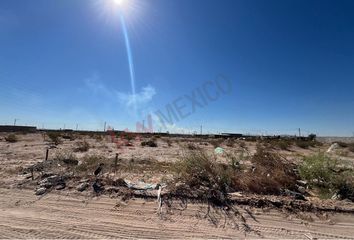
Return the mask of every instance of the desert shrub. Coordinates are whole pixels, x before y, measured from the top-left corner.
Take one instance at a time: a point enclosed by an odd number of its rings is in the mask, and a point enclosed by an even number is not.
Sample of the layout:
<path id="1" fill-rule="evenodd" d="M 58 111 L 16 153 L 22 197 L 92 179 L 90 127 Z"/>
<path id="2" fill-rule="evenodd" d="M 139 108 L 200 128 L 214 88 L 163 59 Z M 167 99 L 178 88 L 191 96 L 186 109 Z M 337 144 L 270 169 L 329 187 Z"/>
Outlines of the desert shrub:
<path id="1" fill-rule="evenodd" d="M 307 180 L 311 183 L 317 185 L 321 184 L 325 186 L 329 183 L 330 185 L 332 180 L 335 175 L 334 169 L 336 168 L 337 164 L 336 160 L 333 159 L 329 157 L 322 153 L 321 154 L 313 155 L 314 156 L 305 157 L 303 162 L 301 166 L 300 164 L 299 170 L 301 178 Z"/>
<path id="2" fill-rule="evenodd" d="M 354 153 L 354 144 L 350 144 L 348 148 L 349 150 L 350 151 Z"/>
<path id="3" fill-rule="evenodd" d="M 167 138 L 166 140 L 165 138 L 165 140 L 169 147 L 173 146 L 172 145 L 172 141 L 171 140 Z"/>
<path id="4" fill-rule="evenodd" d="M 246 149 L 246 143 L 244 141 L 240 141 L 239 143 L 238 141 L 238 144 L 241 148 Z"/>
<path id="5" fill-rule="evenodd" d="M 79 141 L 81 142 L 77 142 L 77 146 L 75 150 L 76 151 L 81 152 L 85 152 L 89 150 L 90 146 L 88 142 L 86 141 Z"/>
<path id="6" fill-rule="evenodd" d="M 334 194 L 340 194 L 342 198 L 350 198 L 352 201 L 354 198 L 353 191 L 354 193 L 354 187 L 353 170 L 349 168 L 345 168 L 341 167 L 337 160 L 330 157 L 322 153 L 316 155 L 305 157 L 303 163 L 299 167 L 299 171 L 301 178 L 308 181 L 311 187 L 317 189 L 322 197 L 330 197 Z"/>
<path id="7" fill-rule="evenodd" d="M 278 155 L 267 151 L 263 148 L 258 148 L 256 154 L 252 156 L 251 161 L 254 167 L 254 171 L 241 171 L 244 167 L 241 163 L 245 156 L 234 154 L 232 155 L 228 154 L 227 157 L 229 164 L 225 164 L 217 163 L 215 157 L 209 155 L 202 151 L 188 151 L 177 164 L 176 162 L 174 169 L 176 173 L 175 180 L 177 182 L 183 183 L 186 191 L 191 193 L 195 196 L 206 199 L 216 204 L 221 204 L 227 201 L 227 193 L 233 191 L 241 191 L 260 194 L 281 194 L 283 189 L 295 190 L 297 177 L 293 170 L 294 166 Z"/>
<path id="8" fill-rule="evenodd" d="M 245 155 L 244 151 L 240 152 L 225 152 L 226 158 L 228 161 L 233 170 L 241 170 L 242 167 L 241 162 L 242 161 L 244 161 L 248 158 Z"/>
<path id="9" fill-rule="evenodd" d="M 270 140 L 267 142 L 269 146 L 270 147 L 279 149 L 283 150 L 287 150 L 292 146 L 291 141 L 284 139 L 277 139 L 275 140 Z"/>
<path id="10" fill-rule="evenodd" d="M 225 145 L 228 147 L 234 147 L 235 143 L 233 139 L 230 138 L 225 141 Z"/>
<path id="11" fill-rule="evenodd" d="M 61 134 L 58 132 L 50 132 L 47 134 L 48 136 L 55 145 L 59 145 L 61 142 L 61 138 L 60 140 Z"/>
<path id="12" fill-rule="evenodd" d="M 135 137 L 133 133 L 127 132 L 122 132 L 124 133 L 120 133 L 117 137 L 124 139 L 128 141 L 130 141 L 134 140 Z"/>
<path id="13" fill-rule="evenodd" d="M 153 139 L 149 139 L 151 140 L 141 142 L 141 146 L 144 146 L 142 147 L 146 146 L 153 147 L 157 147 L 158 146 L 155 140 Z"/>
<path id="14" fill-rule="evenodd" d="M 296 145 L 301 148 L 306 149 L 308 149 L 310 147 L 314 147 L 316 145 L 315 142 L 311 141 L 301 140 L 296 140 Z"/>
<path id="15" fill-rule="evenodd" d="M 339 146 L 343 148 L 346 148 L 350 145 L 348 143 L 339 141 L 340 142 L 336 142 Z"/>
<path id="16" fill-rule="evenodd" d="M 220 147 L 221 147 L 222 142 L 223 144 L 223 139 L 213 139 L 208 142 L 215 148 Z"/>
<path id="17" fill-rule="evenodd" d="M 70 133 L 63 135 L 62 138 L 65 139 L 72 141 L 76 139 L 75 135 L 73 133 Z"/>
<path id="18" fill-rule="evenodd" d="M 277 142 L 277 146 L 282 150 L 288 150 L 290 148 L 291 144 L 289 141 L 285 140 L 280 140 Z"/>
<path id="19" fill-rule="evenodd" d="M 54 158 L 54 161 L 62 162 L 68 165 L 77 165 L 78 163 L 78 161 L 76 157 L 73 152 L 67 151 L 61 151 L 56 154 Z"/>
<path id="20" fill-rule="evenodd" d="M 7 142 L 14 143 L 18 141 L 18 137 L 14 134 L 10 134 L 6 137 L 5 138 L 5 139 Z"/>
<path id="21" fill-rule="evenodd" d="M 76 171 L 81 172 L 89 173 L 93 173 L 98 166 L 98 165 L 102 163 L 106 165 L 108 165 L 110 164 L 108 159 L 102 156 L 96 155 L 86 155 L 81 161 L 82 163 L 76 167 Z"/>
<path id="22" fill-rule="evenodd" d="M 192 143 L 188 143 L 186 146 L 187 149 L 190 150 L 196 150 L 200 148 L 196 145 Z"/>
<path id="23" fill-rule="evenodd" d="M 251 161 L 255 170 L 246 173 L 241 177 L 237 179 L 237 183 L 235 184 L 245 191 L 261 194 L 280 194 L 283 189 L 287 189 L 294 190 L 297 178 L 293 170 L 294 169 L 294 165 L 290 163 L 284 158 L 278 154 L 268 151 L 262 147 L 258 147 L 256 153 L 252 156 Z"/>
<path id="24" fill-rule="evenodd" d="M 233 171 L 229 166 L 216 163 L 215 159 L 208 155 L 202 151 L 188 151 L 187 153 L 183 154 L 182 159 L 174 165 L 174 169 L 176 174 L 175 181 L 177 182 L 184 183 L 181 186 L 187 187 L 187 189 L 193 196 L 207 200 L 217 205 L 223 205 L 227 199 L 227 193 L 229 192 L 231 183 L 232 183 Z M 177 188 L 177 192 L 182 190 Z"/>

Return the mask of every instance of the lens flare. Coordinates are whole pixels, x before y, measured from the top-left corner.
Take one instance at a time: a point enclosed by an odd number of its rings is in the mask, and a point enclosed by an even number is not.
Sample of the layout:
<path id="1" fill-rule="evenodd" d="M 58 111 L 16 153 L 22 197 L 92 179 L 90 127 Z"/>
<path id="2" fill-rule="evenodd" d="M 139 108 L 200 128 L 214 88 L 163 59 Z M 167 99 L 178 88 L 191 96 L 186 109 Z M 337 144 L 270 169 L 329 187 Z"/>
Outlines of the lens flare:
<path id="1" fill-rule="evenodd" d="M 135 76 L 133 59 L 131 47 L 128 33 L 127 28 L 125 22 L 124 16 L 121 13 L 120 17 L 122 29 L 123 31 L 126 48 L 129 66 L 130 76 L 132 93 L 134 106 L 134 110 L 136 110 L 136 104 L 135 99 L 136 95 L 135 84 Z"/>

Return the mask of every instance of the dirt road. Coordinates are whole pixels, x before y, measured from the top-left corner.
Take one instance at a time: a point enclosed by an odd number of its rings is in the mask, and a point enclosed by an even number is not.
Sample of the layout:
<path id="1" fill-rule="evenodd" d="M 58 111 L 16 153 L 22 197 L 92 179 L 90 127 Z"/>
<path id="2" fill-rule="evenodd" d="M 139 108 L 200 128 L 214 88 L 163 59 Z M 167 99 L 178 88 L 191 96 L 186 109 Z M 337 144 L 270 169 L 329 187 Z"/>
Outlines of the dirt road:
<path id="1" fill-rule="evenodd" d="M 234 222 L 225 218 L 222 214 L 211 213 L 216 226 L 208 218 L 204 218 L 206 210 L 205 206 L 190 203 L 185 211 L 175 211 L 162 217 L 157 215 L 157 206 L 155 202 L 138 199 L 132 199 L 126 204 L 107 197 L 94 198 L 86 196 L 62 195 L 51 193 L 41 198 L 34 196 L 33 192 L 28 190 L 18 190 L 0 189 L 0 228 L 1 238 L 64 238 L 68 239 L 77 238 L 94 239 L 101 238 L 180 238 L 263 238 L 294 238 L 298 239 L 325 238 L 340 238 L 349 239 L 354 237 L 354 217 L 350 215 L 333 215 L 327 220 L 314 219 L 310 221 L 301 220 L 298 218 L 286 216 L 276 211 L 264 212 L 260 210 L 252 210 L 254 219 L 245 214 L 250 231 L 238 219 Z"/>

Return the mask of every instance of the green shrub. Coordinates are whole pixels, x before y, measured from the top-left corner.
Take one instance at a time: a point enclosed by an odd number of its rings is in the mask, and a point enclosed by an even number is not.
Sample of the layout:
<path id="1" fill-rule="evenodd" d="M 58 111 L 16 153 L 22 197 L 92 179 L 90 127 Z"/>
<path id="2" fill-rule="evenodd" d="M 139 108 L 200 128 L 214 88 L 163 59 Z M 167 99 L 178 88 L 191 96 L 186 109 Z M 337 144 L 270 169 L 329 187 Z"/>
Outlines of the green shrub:
<path id="1" fill-rule="evenodd" d="M 5 138 L 5 139 L 7 142 L 14 143 L 18 141 L 18 137 L 14 134 L 10 134 L 6 137 Z"/>
<path id="2" fill-rule="evenodd" d="M 339 194 L 343 198 L 348 198 L 354 201 L 354 181 L 353 177 L 354 171 L 350 168 L 345 168 L 340 165 L 337 160 L 329 157 L 322 153 L 316 155 L 305 157 L 303 163 L 299 167 L 299 171 L 301 178 L 308 181 L 311 187 L 317 189 L 322 197 L 327 198 L 331 197 L 334 194 Z"/>

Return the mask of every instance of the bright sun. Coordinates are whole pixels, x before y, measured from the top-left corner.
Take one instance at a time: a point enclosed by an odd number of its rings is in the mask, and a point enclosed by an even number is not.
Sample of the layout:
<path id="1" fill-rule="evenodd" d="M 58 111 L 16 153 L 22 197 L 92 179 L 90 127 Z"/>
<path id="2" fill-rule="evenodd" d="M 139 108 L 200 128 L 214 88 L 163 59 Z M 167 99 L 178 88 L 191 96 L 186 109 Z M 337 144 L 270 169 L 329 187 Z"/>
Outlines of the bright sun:
<path id="1" fill-rule="evenodd" d="M 120 6 L 124 4 L 123 3 L 126 1 L 122 0 L 114 0 L 114 3 Z"/>

